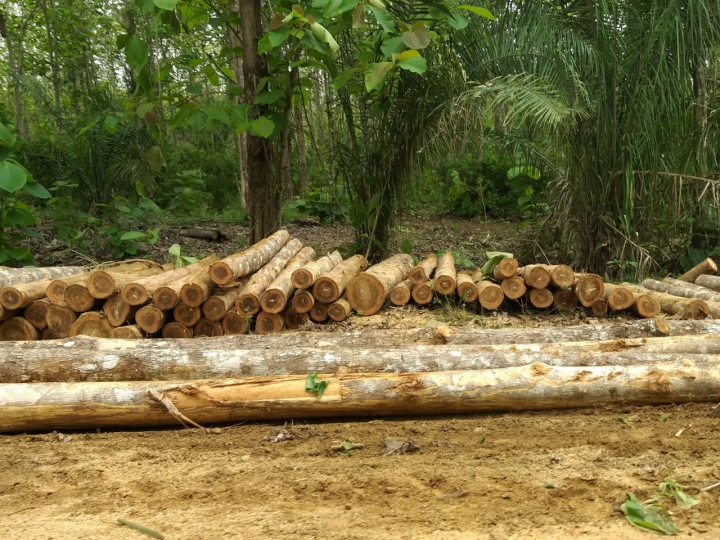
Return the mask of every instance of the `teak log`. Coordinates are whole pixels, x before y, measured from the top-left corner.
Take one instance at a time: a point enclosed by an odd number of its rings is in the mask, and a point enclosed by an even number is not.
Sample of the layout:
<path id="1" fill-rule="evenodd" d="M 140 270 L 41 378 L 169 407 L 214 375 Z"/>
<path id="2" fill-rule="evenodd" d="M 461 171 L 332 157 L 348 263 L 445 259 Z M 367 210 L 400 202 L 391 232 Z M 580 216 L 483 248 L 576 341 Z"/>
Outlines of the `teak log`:
<path id="1" fill-rule="evenodd" d="M 193 279 L 183 285 L 180 291 L 180 297 L 182 302 L 193 307 L 197 307 L 202 306 L 205 301 L 211 296 L 215 288 L 215 284 L 212 280 L 208 272 L 201 271 L 195 275 Z"/>
<path id="2" fill-rule="evenodd" d="M 703 292 L 710 294 L 716 294 L 717 292 L 712 289 L 708 288 L 696 283 L 685 282 L 674 278 L 669 277 L 665 277 L 662 281 L 664 283 L 675 286 L 680 286 Z"/>
<path id="3" fill-rule="evenodd" d="M 526 286 L 538 289 L 542 289 L 547 288 L 551 281 L 551 277 L 550 273 L 544 265 L 534 264 L 536 265 L 529 265 L 518 269 L 517 272 L 520 277 L 522 277 Z"/>
<path id="4" fill-rule="evenodd" d="M 306 289 L 313 286 L 316 280 L 322 275 L 330 271 L 342 262 L 342 257 L 337 250 L 332 253 L 324 256 L 312 262 L 309 262 L 302 267 L 293 271 L 291 277 L 292 286 L 298 289 Z"/>
<path id="5" fill-rule="evenodd" d="M 113 272 L 114 268 L 103 270 L 97 270 L 90 273 L 86 285 L 90 293 L 94 298 L 103 299 L 107 299 L 116 294 L 120 294 L 125 286 L 135 281 L 140 277 L 148 277 L 161 274 L 166 270 L 173 270 L 175 266 L 171 263 L 166 264 L 168 265 L 148 267 L 144 269 L 130 273 L 120 272 L 121 273 Z"/>
<path id="6" fill-rule="evenodd" d="M 226 313 L 222 320 L 222 327 L 225 334 L 230 335 L 238 335 L 247 333 L 250 319 L 252 318 L 233 310 Z"/>
<path id="7" fill-rule="evenodd" d="M 347 287 L 347 299 L 354 310 L 365 315 L 371 315 L 377 312 L 382 306 L 390 291 L 394 287 L 406 278 L 409 272 L 414 266 L 414 262 L 411 256 L 406 254 L 397 254 L 373 266 L 351 279 Z"/>
<path id="8" fill-rule="evenodd" d="M 457 293 L 462 302 L 474 302 L 478 297 L 478 288 L 472 276 L 463 272 L 457 273 L 456 286 Z"/>
<path id="9" fill-rule="evenodd" d="M 355 255 L 340 263 L 331 270 L 320 276 L 313 285 L 312 293 L 316 300 L 326 303 L 330 303 L 335 301 L 342 295 L 351 279 L 368 268 L 368 262 L 363 255 Z"/>
<path id="10" fill-rule="evenodd" d="M 282 313 L 270 313 L 262 311 L 256 317 L 255 333 L 262 335 L 280 332 L 284 325 L 284 318 Z"/>
<path id="11" fill-rule="evenodd" d="M 200 307 L 195 307 L 189 306 L 183 303 L 179 303 L 172 311 L 175 321 L 180 323 L 187 327 L 192 327 L 199 321 L 202 316 L 202 311 Z"/>
<path id="12" fill-rule="evenodd" d="M 602 278 L 595 274 L 578 274 L 573 285 L 573 289 L 580 303 L 585 307 L 591 307 L 594 302 L 602 299 L 604 288 L 604 284 Z"/>
<path id="13" fill-rule="evenodd" d="M 77 319 L 72 325 L 70 333 L 71 337 L 82 335 L 100 338 L 109 338 L 113 327 L 104 315 L 99 312 L 86 312 L 79 315 Z"/>
<path id="14" fill-rule="evenodd" d="M 222 336 L 223 332 L 221 324 L 216 321 L 213 321 L 207 318 L 203 317 L 196 324 L 193 329 L 193 333 L 194 337 L 213 337 Z"/>
<path id="15" fill-rule="evenodd" d="M 680 281 L 695 282 L 700 275 L 716 274 L 718 269 L 717 264 L 710 258 L 706 258 L 706 259 L 678 278 Z"/>
<path id="16" fill-rule="evenodd" d="M 26 283 L 48 279 L 53 280 L 72 276 L 84 272 L 84 268 L 79 266 L 65 267 L 24 268 L 12 268 L 0 266 L 0 288 Z"/>
<path id="17" fill-rule="evenodd" d="M 41 299 L 45 297 L 45 292 L 48 286 L 53 281 L 49 279 L 24 283 L 13 286 L 8 286 L 0 289 L 0 303 L 5 309 L 12 310 L 22 309 L 28 306 L 33 302 Z"/>
<path id="18" fill-rule="evenodd" d="M 390 291 L 389 298 L 391 303 L 397 306 L 404 306 L 410 301 L 413 284 L 408 278 L 398 284 Z"/>
<path id="19" fill-rule="evenodd" d="M 313 305 L 315 301 L 314 297 L 311 292 L 307 288 L 302 290 L 296 290 L 292 302 L 292 306 L 297 313 L 304 313 L 309 312 Z"/>
<path id="20" fill-rule="evenodd" d="M 706 292 L 698 289 L 688 287 L 685 285 L 676 285 L 663 282 L 648 278 L 641 283 L 646 288 L 659 292 L 687 298 L 699 299 L 708 302 L 708 304 L 720 302 L 720 294 L 710 290 Z M 712 314 L 716 319 L 719 315 Z"/>
<path id="21" fill-rule="evenodd" d="M 691 319 L 703 319 L 708 315 L 709 311 L 708 304 L 701 300 L 684 298 L 654 291 L 641 286 L 628 283 L 622 283 L 621 285 L 634 292 L 647 295 L 655 299 L 659 304 L 663 312 L 672 315 L 676 315 Z"/>
<path id="22" fill-rule="evenodd" d="M 598 367 L 554 367 L 538 362 L 520 367 L 485 370 L 424 373 L 398 373 L 348 374 L 321 376 L 329 383 L 322 398 L 305 391 L 306 375 L 254 378 L 164 382 L 36 383 L 8 384 L 0 387 L 0 432 L 14 432 L 36 430 L 87 429 L 160 425 L 179 425 L 178 412 L 199 424 L 289 418 L 447 414 L 591 407 L 672 404 L 694 402 L 716 402 L 720 400 L 720 365 L 701 359 L 666 361 L 648 365 L 614 365 Z M 162 401 L 172 403 L 175 414 L 171 413 Z"/>
<path id="23" fill-rule="evenodd" d="M 530 303 L 535 307 L 541 309 L 547 308 L 553 305 L 554 299 L 552 291 L 548 289 L 539 289 L 535 288 L 530 290 L 529 297 Z"/>
<path id="24" fill-rule="evenodd" d="M 715 291 L 720 292 L 720 276 L 702 275 L 695 279 L 694 283 Z"/>
<path id="25" fill-rule="evenodd" d="M 345 298 L 341 298 L 329 305 L 328 310 L 328 315 L 332 320 L 336 322 L 340 322 L 344 320 L 349 316 L 351 309 L 350 305 Z"/>
<path id="26" fill-rule="evenodd" d="M 502 289 L 502 287 L 488 280 L 483 280 L 478 285 L 478 299 L 481 306 L 485 309 L 492 311 L 497 309 L 501 305 L 505 298 L 505 295 Z"/>
<path id="27" fill-rule="evenodd" d="M 280 313 L 287 307 L 288 300 L 295 288 L 292 281 L 292 275 L 306 265 L 315 258 L 315 250 L 311 247 L 304 247 L 294 256 L 290 259 L 285 267 L 268 286 L 263 293 L 260 299 L 260 305 L 263 311 L 270 313 Z"/>
<path id="28" fill-rule="evenodd" d="M 558 289 L 553 293 L 553 298 L 554 307 L 561 311 L 569 311 L 577 307 L 578 301 L 576 296 L 573 291 L 566 289 Z"/>
<path id="29" fill-rule="evenodd" d="M 110 334 L 110 339 L 144 339 L 145 336 L 142 330 L 136 325 L 130 325 L 128 326 L 124 326 L 113 328 Z"/>
<path id="30" fill-rule="evenodd" d="M 606 301 L 602 299 L 598 299 L 591 304 L 590 308 L 592 312 L 595 317 L 603 317 L 607 315 L 608 305 Z"/>
<path id="31" fill-rule="evenodd" d="M 602 300 L 606 301 L 609 308 L 616 311 L 625 310 L 633 306 L 635 300 L 632 292 L 624 287 L 618 286 L 612 284 L 604 283 Z"/>
<path id="32" fill-rule="evenodd" d="M 50 340 L 59 339 L 58 337 L 53 330 L 48 327 L 45 327 L 41 332 L 41 340 Z"/>
<path id="33" fill-rule="evenodd" d="M 300 313 L 295 310 L 296 309 L 292 307 L 287 309 L 284 313 L 284 321 L 285 327 L 291 330 L 295 330 L 306 324 L 308 322 L 309 316 L 305 313 Z"/>
<path id="34" fill-rule="evenodd" d="M 618 291 L 622 291 L 621 299 L 624 300 L 626 295 L 630 295 L 630 305 L 626 309 L 630 309 L 636 314 L 645 318 L 652 318 L 658 315 L 660 308 L 660 304 L 651 296 L 633 291 L 628 288 L 606 283 L 604 286 L 604 297 L 617 299 L 617 297 L 612 295 Z M 627 303 L 628 302 L 618 300 L 618 305 Z M 621 309 L 614 307 L 612 309 Z"/>
<path id="35" fill-rule="evenodd" d="M 46 290 L 46 295 L 50 301 L 58 303 L 65 302 L 65 291 L 68 286 L 78 284 L 83 286 L 87 286 L 88 281 L 95 272 L 85 272 L 83 273 L 74 275 L 69 277 L 59 278 L 52 281 Z M 104 269 L 113 273 L 120 273 L 137 275 L 144 272 L 150 268 L 156 268 L 161 269 L 160 265 L 156 264 L 151 261 L 138 261 L 136 262 L 120 264 Z"/>
<path id="36" fill-rule="evenodd" d="M 213 241 L 223 240 L 227 238 L 227 235 L 220 228 L 185 228 L 178 231 L 178 235 L 183 237 L 201 239 Z"/>
<path id="37" fill-rule="evenodd" d="M 138 310 L 142 306 L 132 306 L 123 299 L 121 294 L 118 293 L 107 300 L 103 306 L 103 310 L 111 325 L 117 327 L 129 322 L 131 323 L 135 321 L 135 317 Z"/>
<path id="38" fill-rule="evenodd" d="M 46 298 L 34 302 L 26 308 L 23 315 L 33 326 L 39 330 L 44 329 L 47 325 L 46 315 L 49 304 L 49 300 Z"/>
<path id="39" fill-rule="evenodd" d="M 47 326 L 55 333 L 58 338 L 65 338 L 70 336 L 72 326 L 77 319 L 77 314 L 68 306 L 64 304 L 58 304 L 52 303 L 47 307 L 46 318 Z"/>
<path id="40" fill-rule="evenodd" d="M 170 339 L 178 339 L 189 338 L 193 337 L 193 329 L 186 326 L 178 322 L 171 322 L 164 325 L 161 333 L 163 338 Z"/>
<path id="41" fill-rule="evenodd" d="M 303 248 L 302 242 L 294 237 L 284 245 L 271 260 L 251 277 L 236 301 L 236 311 L 251 315 L 258 313 L 261 309 L 260 298 L 267 288 L 282 271 L 287 265 L 290 260 Z"/>
<path id="42" fill-rule="evenodd" d="M 214 282 L 210 279 L 207 268 L 201 268 L 191 274 L 186 275 L 155 289 L 152 295 L 152 302 L 155 307 L 162 310 L 171 310 L 181 301 L 182 291 L 189 292 L 193 298 L 193 306 L 200 306 L 210 293 L 214 287 Z M 197 288 L 192 286 L 198 284 Z"/>
<path id="43" fill-rule="evenodd" d="M 272 259 L 291 238 L 287 230 L 279 230 L 268 237 L 255 244 L 246 250 L 227 257 L 213 264 L 210 268 L 209 272 L 212 279 L 218 286 L 224 286 L 232 281 L 253 273 L 257 271 Z"/>
<path id="44" fill-rule="evenodd" d="M 8 310 L 3 307 L 0 304 L 0 322 L 18 314 L 18 310 Z"/>
<path id="45" fill-rule="evenodd" d="M 65 303 L 75 311 L 81 313 L 99 309 L 102 305 L 102 301 L 94 298 L 90 293 L 87 287 L 78 283 L 70 285 L 65 289 Z"/>
<path id="46" fill-rule="evenodd" d="M 518 271 L 519 264 L 517 260 L 513 258 L 502 258 L 499 262 L 493 269 L 493 276 L 495 280 L 500 281 L 515 275 Z"/>
<path id="47" fill-rule="evenodd" d="M 435 291 L 440 294 L 447 295 L 451 295 L 455 292 L 456 288 L 457 271 L 455 265 L 455 259 L 452 253 L 448 250 L 439 258 L 434 277 L 433 284 Z"/>
<path id="48" fill-rule="evenodd" d="M 235 302 L 238 297 L 247 283 L 248 278 L 242 278 L 235 287 L 229 288 L 216 289 L 212 295 L 202 304 L 203 315 L 211 321 L 221 321 L 227 312 L 235 306 Z"/>
<path id="49" fill-rule="evenodd" d="M 0 341 L 17 341 L 40 340 L 40 332 L 28 321 L 24 318 L 20 317 L 11 317 L 0 324 Z"/>
<path id="50" fill-rule="evenodd" d="M 152 297 L 155 290 L 181 278 L 192 274 L 200 270 L 205 270 L 218 259 L 214 253 L 207 257 L 193 264 L 156 275 L 140 279 L 125 285 L 122 290 L 123 299 L 131 305 L 141 305 L 149 301 Z"/>
<path id="51" fill-rule="evenodd" d="M 500 285 L 503 293 L 505 297 L 511 300 L 516 300 L 522 297 L 526 292 L 526 287 L 523 279 L 517 275 L 503 279 Z"/>
<path id="52" fill-rule="evenodd" d="M 572 286 L 575 281 L 575 274 L 571 267 L 566 265 L 549 265 L 544 268 L 550 273 L 552 285 L 559 288 L 567 288 Z"/>
<path id="53" fill-rule="evenodd" d="M 308 314 L 313 321 L 318 322 L 323 322 L 327 320 L 329 316 L 328 311 L 330 304 L 319 302 L 315 302 L 312 307 Z"/>
<path id="54" fill-rule="evenodd" d="M 438 264 L 438 257 L 434 254 L 430 254 L 416 265 L 409 273 L 408 277 L 414 285 L 427 282 L 432 276 Z"/>
<path id="55" fill-rule="evenodd" d="M 433 300 L 434 294 L 434 290 L 432 280 L 427 281 L 422 283 L 417 284 L 413 287 L 411 295 L 413 299 L 416 303 L 420 305 L 424 305 L 428 304 Z"/>
<path id="56" fill-rule="evenodd" d="M 159 331 L 166 323 L 168 316 L 168 312 L 160 310 L 150 304 L 146 306 L 142 307 L 136 312 L 135 319 L 136 324 L 144 331 L 149 334 L 153 334 Z"/>

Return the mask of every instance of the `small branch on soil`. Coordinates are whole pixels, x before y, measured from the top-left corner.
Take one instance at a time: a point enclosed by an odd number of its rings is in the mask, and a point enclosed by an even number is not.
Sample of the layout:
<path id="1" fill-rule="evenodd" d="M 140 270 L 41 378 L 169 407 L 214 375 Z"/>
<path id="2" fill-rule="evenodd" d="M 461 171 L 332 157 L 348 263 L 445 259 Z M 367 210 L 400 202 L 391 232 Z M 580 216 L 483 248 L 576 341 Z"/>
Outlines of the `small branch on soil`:
<path id="1" fill-rule="evenodd" d="M 148 394 L 164 406 L 165 406 L 169 413 L 171 414 L 184 425 L 186 422 L 201 430 L 205 434 L 207 434 L 207 430 L 181 413 L 168 397 L 153 389 L 149 389 Z"/>

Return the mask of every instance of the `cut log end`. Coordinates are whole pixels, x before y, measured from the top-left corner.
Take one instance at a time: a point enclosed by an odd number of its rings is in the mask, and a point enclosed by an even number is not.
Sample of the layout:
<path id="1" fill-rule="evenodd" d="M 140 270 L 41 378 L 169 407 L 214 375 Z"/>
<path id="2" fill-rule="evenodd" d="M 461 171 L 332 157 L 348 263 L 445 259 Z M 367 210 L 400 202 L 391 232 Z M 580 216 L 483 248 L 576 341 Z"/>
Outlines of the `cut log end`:
<path id="1" fill-rule="evenodd" d="M 232 270 L 228 264 L 224 262 L 220 261 L 215 263 L 211 266 L 209 270 L 210 276 L 213 282 L 218 285 L 222 286 L 227 284 L 235 278 L 234 274 Z"/>
<path id="2" fill-rule="evenodd" d="M 153 293 L 152 302 L 154 306 L 161 310 L 169 310 L 174 308 L 178 304 L 179 300 L 178 296 L 175 290 L 170 287 L 164 286 L 159 288 Z"/>
<path id="3" fill-rule="evenodd" d="M 171 322 L 162 327 L 162 337 L 168 339 L 176 339 L 189 338 L 193 337 L 192 329 L 187 327 L 180 323 L 176 322 Z"/>
<path id="4" fill-rule="evenodd" d="M 678 278 L 680 281 L 693 282 L 701 275 L 716 274 L 718 269 L 717 265 L 712 258 L 707 258 L 700 263 Z"/>
<path id="5" fill-rule="evenodd" d="M 103 307 L 103 310 L 108 319 L 113 326 L 120 326 L 128 322 L 133 322 L 135 314 L 139 308 L 138 306 L 130 306 L 123 298 L 121 294 L 117 294 L 106 301 Z"/>
<path id="6" fill-rule="evenodd" d="M 426 282 L 431 278 L 433 273 L 436 268 L 439 260 L 435 254 L 430 254 L 409 271 L 408 277 L 414 285 Z"/>
<path id="7" fill-rule="evenodd" d="M 236 301 L 236 311 L 240 313 L 244 313 L 246 315 L 253 315 L 257 314 L 260 310 L 260 303 L 256 295 L 250 294 L 246 294 L 240 296 Z"/>
<path id="8" fill-rule="evenodd" d="M 493 276 L 496 280 L 501 281 L 504 279 L 514 276 L 517 272 L 518 268 L 518 261 L 513 258 L 502 258 L 493 270 Z"/>
<path id="9" fill-rule="evenodd" d="M 575 274 L 571 267 L 566 265 L 555 265 L 550 267 L 550 271 L 552 284 L 556 287 L 569 287 L 573 285 L 575 281 Z"/>
<path id="10" fill-rule="evenodd" d="M 144 306 L 138 310 L 135 317 L 136 323 L 142 330 L 150 334 L 156 333 L 164 326 L 166 319 L 166 315 L 164 311 L 160 310 L 153 306 Z"/>
<path id="11" fill-rule="evenodd" d="M 325 322 L 328 318 L 328 312 L 329 304 L 319 302 L 315 302 L 309 313 L 311 319 L 317 322 Z"/>
<path id="12" fill-rule="evenodd" d="M 456 288 L 456 280 L 449 276 L 438 276 L 434 281 L 434 287 L 436 292 L 440 294 L 447 295 L 451 295 L 455 292 Z"/>
<path id="13" fill-rule="evenodd" d="M 24 296 L 19 290 L 14 287 L 4 287 L 0 292 L 0 304 L 5 308 L 9 310 L 14 310 L 19 309 L 22 307 Z"/>
<path id="14" fill-rule="evenodd" d="M 199 321 L 202 315 L 202 310 L 198 307 L 189 306 L 183 303 L 179 303 L 173 310 L 173 314 L 175 321 L 182 324 L 187 327 L 192 327 Z"/>
<path id="15" fill-rule="evenodd" d="M 40 339 L 40 331 L 24 318 L 20 317 L 11 317 L 0 324 L 0 341 L 32 341 Z"/>
<path id="16" fill-rule="evenodd" d="M 348 302 L 343 298 L 339 299 L 328 307 L 328 315 L 332 320 L 336 322 L 340 322 L 346 319 L 350 315 L 351 308 Z"/>
<path id="17" fill-rule="evenodd" d="M 633 294 L 627 289 L 619 286 L 614 288 L 609 292 L 608 292 L 605 298 L 610 309 L 618 311 L 621 310 L 625 310 L 631 307 L 635 300 Z"/>
<path id="18" fill-rule="evenodd" d="M 561 311 L 569 311 L 574 309 L 577 307 L 578 301 L 576 296 L 571 290 L 565 289 L 560 289 L 555 291 L 553 295 L 554 300 L 553 301 L 555 308 Z"/>
<path id="19" fill-rule="evenodd" d="M 36 328 L 40 330 L 44 329 L 47 325 L 46 317 L 49 304 L 47 301 L 40 300 L 34 302 L 27 307 L 24 312 L 24 317 Z"/>
<path id="20" fill-rule="evenodd" d="M 600 276 L 592 274 L 587 274 L 580 277 L 576 282 L 574 286 L 576 295 L 580 303 L 586 307 L 591 307 L 594 302 L 601 299 L 604 291 L 604 286 L 602 278 Z"/>
<path id="21" fill-rule="evenodd" d="M 65 291 L 65 302 L 76 312 L 80 313 L 89 311 L 93 309 L 97 300 L 92 296 L 86 286 L 78 284 L 68 285 Z"/>
<path id="22" fill-rule="evenodd" d="M 313 305 L 315 300 L 313 296 L 309 290 L 297 290 L 293 298 L 292 307 L 299 313 L 305 313 L 309 312 Z"/>
<path id="23" fill-rule="evenodd" d="M 551 280 L 550 272 L 544 267 L 539 265 L 530 265 L 522 269 L 522 276 L 527 287 L 528 286 L 537 289 L 544 289 L 550 284 Z"/>
<path id="24" fill-rule="evenodd" d="M 356 276 L 350 281 L 347 291 L 347 298 L 351 306 L 359 313 L 366 315 L 371 315 L 377 312 L 382 306 L 385 300 L 385 290 L 383 284 L 373 275 L 363 273 Z M 320 300 L 317 294 L 315 299 Z"/>
<path id="25" fill-rule="evenodd" d="M 47 327 L 42 330 L 41 335 L 41 340 L 50 340 L 59 339 L 57 335 L 51 328 Z"/>
<path id="26" fill-rule="evenodd" d="M 656 335 L 667 336 L 670 334 L 670 328 L 666 321 L 661 318 L 657 317 L 653 320 L 656 329 L 655 333 Z"/>
<path id="27" fill-rule="evenodd" d="M 313 276 L 311 272 L 303 268 L 301 268 L 294 271 L 291 278 L 292 285 L 296 288 L 301 289 L 307 288 L 313 285 Z"/>
<path id="28" fill-rule="evenodd" d="M 329 303 L 335 301 L 340 296 L 340 292 L 336 283 L 332 279 L 324 277 L 320 277 L 313 286 L 313 295 L 319 302 Z"/>
<path id="29" fill-rule="evenodd" d="M 143 285 L 132 283 L 125 286 L 122 291 L 123 298 L 129 305 L 142 305 L 150 300 L 150 295 Z"/>
<path id="30" fill-rule="evenodd" d="M 62 280 L 54 280 L 48 287 L 46 290 L 46 295 L 50 301 L 58 303 L 65 301 L 65 292 L 68 286 L 66 282 Z"/>
<path id="31" fill-rule="evenodd" d="M 424 305 L 428 304 L 433 300 L 434 294 L 434 290 L 432 286 L 432 280 L 425 281 L 427 282 L 416 284 L 413 288 L 412 293 L 412 297 L 415 302 L 420 305 Z"/>
<path id="32" fill-rule="evenodd" d="M 462 302 L 473 302 L 478 299 L 478 288 L 470 276 L 466 274 L 458 274 L 457 281 L 457 294 Z"/>
<path id="33" fill-rule="evenodd" d="M 485 309 L 490 310 L 495 310 L 500 307 L 505 297 L 505 295 L 501 287 L 496 284 L 486 280 L 478 283 L 478 297 L 480 305 Z"/>
<path id="34" fill-rule="evenodd" d="M 689 319 L 696 320 L 701 320 L 706 318 L 709 314 L 709 308 L 706 302 L 699 300 L 693 300 L 684 305 L 684 317 Z"/>
<path id="35" fill-rule="evenodd" d="M 222 327 L 225 334 L 234 335 L 245 334 L 248 330 L 248 320 L 249 318 L 235 311 L 231 311 L 226 313 L 222 320 Z"/>
<path id="36" fill-rule="evenodd" d="M 604 300 L 600 299 L 596 300 L 589 306 L 592 312 L 595 317 L 602 317 L 606 316 L 608 309 L 608 303 Z"/>
<path id="37" fill-rule="evenodd" d="M 70 334 L 71 337 L 82 335 L 101 338 L 109 338 L 113 327 L 104 315 L 98 312 L 86 312 L 81 314 L 72 326 Z"/>
<path id="38" fill-rule="evenodd" d="M 216 321 L 211 320 L 207 318 L 201 318 L 196 324 L 193 330 L 194 337 L 211 337 L 222 336 L 223 332 L 221 324 Z"/>
<path id="39" fill-rule="evenodd" d="M 300 313 L 294 308 L 292 307 L 287 309 L 284 313 L 284 319 L 285 327 L 291 330 L 295 330 L 306 324 L 308 321 L 309 317 L 307 313 Z"/>
<path id="40" fill-rule="evenodd" d="M 255 332 L 258 334 L 268 334 L 280 332 L 284 325 L 284 319 L 281 313 L 268 313 L 261 310 L 256 319 Z"/>
<path id="41" fill-rule="evenodd" d="M 140 328 L 136 325 L 129 325 L 115 328 L 114 327 L 109 336 L 114 339 L 144 339 L 144 334 Z"/>
<path id="42" fill-rule="evenodd" d="M 202 305 L 205 300 L 205 292 L 200 284 L 194 283 L 188 283 L 183 286 L 181 292 L 181 298 L 183 303 L 192 307 L 198 307 Z"/>
<path id="43" fill-rule="evenodd" d="M 287 299 L 283 292 L 277 289 L 267 289 L 263 295 L 260 302 L 262 310 L 269 313 L 281 313 L 285 308 L 287 303 Z"/>
<path id="44" fill-rule="evenodd" d="M 554 299 L 553 294 L 550 290 L 546 289 L 532 289 L 529 295 L 530 303 L 535 307 L 541 309 L 547 308 L 553 305 Z"/>
<path id="45" fill-rule="evenodd" d="M 397 306 L 404 306 L 410 301 L 411 297 L 412 283 L 410 280 L 406 280 L 395 287 L 391 290 L 389 296 L 391 303 Z"/>
<path id="46" fill-rule="evenodd" d="M 511 300 L 516 300 L 524 295 L 527 289 L 522 278 L 518 276 L 512 276 L 501 281 L 501 287 L 502 291 L 507 298 Z"/>
<path id="47" fill-rule="evenodd" d="M 204 317 L 212 321 L 220 321 L 224 317 L 227 312 L 226 304 L 221 298 L 215 297 L 210 297 L 203 303 L 202 308 Z"/>
<path id="48" fill-rule="evenodd" d="M 50 304 L 47 309 L 46 320 L 48 327 L 52 329 L 59 338 L 64 338 L 69 337 L 73 323 L 77 320 L 77 314 L 71 309 L 68 306 L 59 304 Z"/>

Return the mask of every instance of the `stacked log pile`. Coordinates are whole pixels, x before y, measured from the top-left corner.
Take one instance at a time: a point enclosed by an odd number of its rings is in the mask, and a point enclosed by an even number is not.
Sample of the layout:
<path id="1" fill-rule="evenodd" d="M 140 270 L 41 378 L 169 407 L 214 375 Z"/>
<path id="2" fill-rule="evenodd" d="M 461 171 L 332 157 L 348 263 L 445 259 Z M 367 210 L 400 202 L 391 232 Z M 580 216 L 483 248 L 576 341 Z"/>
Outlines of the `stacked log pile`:
<path id="1" fill-rule="evenodd" d="M 417 260 L 406 254 L 395 255 L 371 267 L 361 254 L 343 260 L 337 251 L 316 259 L 315 251 L 282 229 L 250 248 L 220 260 L 214 254 L 188 266 L 161 265 L 150 261 L 127 262 L 113 267 L 80 272 L 76 268 L 20 271 L 16 282 L 8 270 L 3 275 L 7 285 L 0 289 L 0 341 L 59 339 L 83 335 L 120 339 L 213 337 L 248 333 L 268 334 L 299 327 L 309 322 L 344 321 L 353 311 L 364 316 L 376 314 L 386 303 L 397 306 L 453 302 L 472 310 L 491 311 L 516 306 L 559 311 L 588 308 L 596 317 L 624 310 L 643 318 L 653 318 L 660 312 L 689 319 L 720 318 L 720 278 L 711 275 L 717 268 L 710 259 L 676 280 L 645 280 L 642 285 L 606 283 L 596 274 L 576 273 L 566 265 L 531 264 L 522 266 L 512 257 L 501 258 L 479 269 L 458 269 L 451 251 Z"/>

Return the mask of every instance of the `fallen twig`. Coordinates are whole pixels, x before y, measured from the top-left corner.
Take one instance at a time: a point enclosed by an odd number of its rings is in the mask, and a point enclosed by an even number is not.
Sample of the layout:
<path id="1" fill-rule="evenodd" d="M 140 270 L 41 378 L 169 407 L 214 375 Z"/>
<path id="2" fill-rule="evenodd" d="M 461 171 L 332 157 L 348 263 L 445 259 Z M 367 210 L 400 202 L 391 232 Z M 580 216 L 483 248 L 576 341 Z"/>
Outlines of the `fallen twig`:
<path id="1" fill-rule="evenodd" d="M 117 522 L 122 525 L 127 526 L 149 536 L 160 539 L 162 539 L 165 537 L 160 533 L 152 530 L 143 526 L 127 520 L 118 517 Z"/>
<path id="2" fill-rule="evenodd" d="M 161 404 L 165 406 L 169 413 L 173 415 L 179 421 L 184 424 L 186 422 L 194 426 L 199 429 L 205 434 L 207 433 L 204 427 L 201 426 L 181 413 L 169 398 L 154 389 L 149 389 L 148 393 Z"/>

